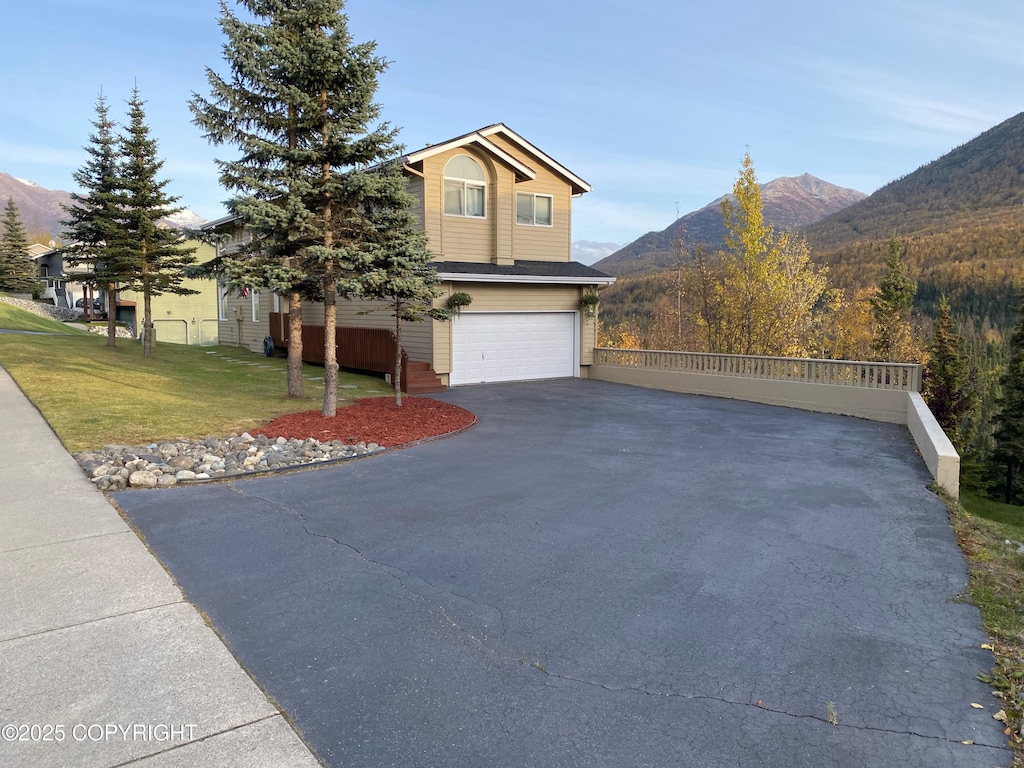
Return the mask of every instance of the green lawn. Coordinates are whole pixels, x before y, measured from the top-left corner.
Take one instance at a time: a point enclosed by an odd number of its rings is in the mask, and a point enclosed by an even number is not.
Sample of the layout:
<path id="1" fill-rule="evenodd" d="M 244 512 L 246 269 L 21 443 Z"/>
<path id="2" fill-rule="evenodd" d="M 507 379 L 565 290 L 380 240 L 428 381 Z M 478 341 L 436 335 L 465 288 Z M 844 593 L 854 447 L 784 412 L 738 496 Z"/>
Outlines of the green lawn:
<path id="1" fill-rule="evenodd" d="M 0 302 L 0 329 L 6 329 L 60 333 L 72 333 L 77 334 L 84 332 L 60 322 L 24 311 L 4 302 Z"/>
<path id="2" fill-rule="evenodd" d="M 960 503 L 970 514 L 1012 527 L 1017 529 L 1017 538 L 1024 538 L 1024 507 L 1007 504 L 989 499 L 971 493 L 961 492 Z"/>
<path id="3" fill-rule="evenodd" d="M 323 377 L 323 367 L 304 366 L 306 399 L 286 398 L 286 361 L 280 357 L 266 358 L 235 347 L 201 347 L 158 343 L 150 360 L 144 359 L 138 342 L 118 338 L 116 348 L 106 347 L 105 337 L 84 333 L 69 335 L 29 335 L 0 333 L 0 362 L 45 417 L 69 451 L 75 452 L 112 443 L 137 444 L 179 437 L 221 436 L 254 428 L 282 414 L 320 408 L 323 390 L 322 381 L 308 381 L 309 377 Z M 339 389 L 339 408 L 356 398 L 389 394 L 390 388 L 378 378 L 339 373 L 339 385 L 355 385 L 356 389 Z M 29 317 L 35 317 L 0 303 L 1 307 Z M 13 322 L 32 322 L 22 317 Z"/>

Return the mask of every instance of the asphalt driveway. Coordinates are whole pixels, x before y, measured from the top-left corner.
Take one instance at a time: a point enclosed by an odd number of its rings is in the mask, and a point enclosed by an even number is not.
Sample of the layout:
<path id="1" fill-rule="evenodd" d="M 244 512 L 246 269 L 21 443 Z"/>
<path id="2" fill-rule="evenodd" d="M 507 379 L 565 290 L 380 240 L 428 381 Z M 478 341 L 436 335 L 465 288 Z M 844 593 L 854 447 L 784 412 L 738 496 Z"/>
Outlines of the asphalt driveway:
<path id="1" fill-rule="evenodd" d="M 477 412 L 481 423 L 461 436 L 321 470 L 197 487 L 119 493 L 115 498 L 161 560 L 249 670 L 329 766 L 787 766 L 968 766 L 1009 765 L 991 691 L 975 678 L 993 665 L 975 608 L 954 599 L 965 583 L 965 566 L 941 504 L 926 488 L 930 478 L 905 428 L 850 418 L 577 380 L 460 388 L 438 396 Z"/>

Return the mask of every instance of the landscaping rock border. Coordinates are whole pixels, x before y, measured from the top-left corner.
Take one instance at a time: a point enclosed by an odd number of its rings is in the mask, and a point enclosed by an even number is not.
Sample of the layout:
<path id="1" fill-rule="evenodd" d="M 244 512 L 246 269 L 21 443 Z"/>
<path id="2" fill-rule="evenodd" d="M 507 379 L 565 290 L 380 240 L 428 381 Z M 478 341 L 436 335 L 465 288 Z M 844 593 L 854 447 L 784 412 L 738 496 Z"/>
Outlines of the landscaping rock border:
<path id="1" fill-rule="evenodd" d="M 80 320 L 82 316 L 81 312 L 76 312 L 71 309 L 58 307 L 54 305 L 8 296 L 0 296 L 0 301 L 36 315 L 59 321 Z"/>
<path id="2" fill-rule="evenodd" d="M 312 438 L 302 439 L 270 438 L 263 435 L 252 436 L 248 432 L 223 438 L 211 437 L 196 441 L 182 439 L 140 446 L 109 445 L 95 451 L 72 454 L 99 490 L 114 491 L 130 488 L 147 488 L 164 487 L 267 472 L 306 465 L 355 458 L 386 450 L 375 443 L 346 444 L 340 441 L 319 441 Z"/>

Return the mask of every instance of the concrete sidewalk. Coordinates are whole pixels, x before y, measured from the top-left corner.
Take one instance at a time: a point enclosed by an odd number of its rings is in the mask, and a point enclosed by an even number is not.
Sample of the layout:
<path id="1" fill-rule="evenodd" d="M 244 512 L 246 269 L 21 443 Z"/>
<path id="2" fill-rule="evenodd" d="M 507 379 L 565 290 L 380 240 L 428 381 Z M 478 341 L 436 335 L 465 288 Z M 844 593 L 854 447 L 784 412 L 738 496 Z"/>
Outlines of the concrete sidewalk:
<path id="1" fill-rule="evenodd" d="M 313 767 L 320 765 L 283 716 L 254 683 L 145 546 L 84 474 L 5 370 L 0 367 L 0 422 L 5 444 L 0 459 L 0 607 L 0 766 L 275 766 Z"/>

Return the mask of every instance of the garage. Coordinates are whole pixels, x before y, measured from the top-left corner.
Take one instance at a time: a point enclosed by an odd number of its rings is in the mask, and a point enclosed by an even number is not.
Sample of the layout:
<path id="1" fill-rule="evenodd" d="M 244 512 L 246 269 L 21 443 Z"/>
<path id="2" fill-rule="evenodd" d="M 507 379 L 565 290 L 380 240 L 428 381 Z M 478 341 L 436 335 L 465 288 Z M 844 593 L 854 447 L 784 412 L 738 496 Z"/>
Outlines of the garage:
<path id="1" fill-rule="evenodd" d="M 577 320 L 577 312 L 463 312 L 452 320 L 452 369 L 449 380 L 452 385 L 568 377 L 577 376 L 579 362 Z"/>

